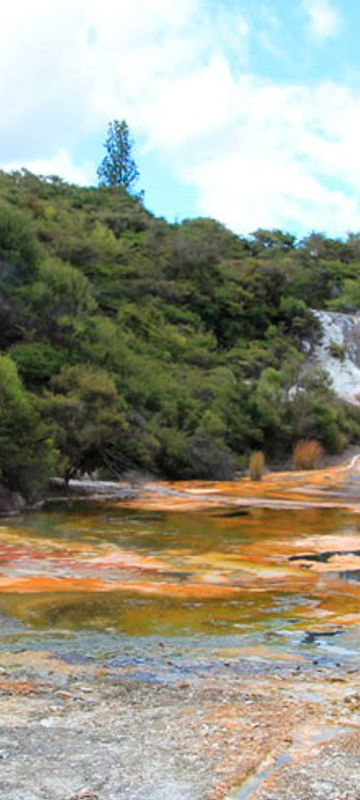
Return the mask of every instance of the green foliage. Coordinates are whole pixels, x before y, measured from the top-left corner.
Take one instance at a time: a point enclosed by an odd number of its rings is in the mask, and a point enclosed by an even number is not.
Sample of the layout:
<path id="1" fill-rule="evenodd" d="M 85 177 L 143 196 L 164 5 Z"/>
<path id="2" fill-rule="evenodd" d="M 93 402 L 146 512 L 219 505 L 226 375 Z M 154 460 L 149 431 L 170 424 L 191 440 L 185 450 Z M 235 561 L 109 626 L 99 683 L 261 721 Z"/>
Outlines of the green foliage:
<path id="1" fill-rule="evenodd" d="M 60 349 L 56 349 L 47 341 L 35 341 L 31 342 L 21 342 L 11 347 L 9 353 L 16 364 L 20 375 L 27 385 L 35 389 L 40 387 L 46 384 L 52 375 L 56 374 L 64 365 L 66 361 L 66 352 Z"/>
<path id="2" fill-rule="evenodd" d="M 55 463 L 55 452 L 48 426 L 40 419 L 34 399 L 25 391 L 17 372 L 16 366 L 9 356 L 0 355 L 0 481 L 8 489 L 21 491 L 25 496 L 31 498 L 41 489 L 46 481 L 49 473 Z"/>
<path id="3" fill-rule="evenodd" d="M 294 248 L 296 239 L 291 234 L 283 232 L 279 230 L 273 230 L 259 229 L 253 233 L 252 236 L 256 244 L 256 245 L 260 245 L 262 251 L 263 248 L 271 252 L 271 256 L 277 251 L 286 251 Z M 260 250 L 256 246 L 254 250 Z"/>
<path id="4" fill-rule="evenodd" d="M 94 189 L 68 185 L 56 177 L 40 178 L 24 170 L 8 175 L 0 172 L 0 333 L 1 361 L 0 408 L 4 422 L 1 428 L 0 482 L 12 487 L 21 486 L 31 493 L 55 469 L 68 479 L 73 473 L 100 468 L 111 476 L 133 468 L 173 477 L 218 479 L 232 477 L 254 451 L 262 451 L 268 460 L 288 457 L 296 441 L 315 439 L 333 453 L 360 436 L 360 411 L 335 399 L 325 374 L 307 366 L 303 342 L 316 340 L 320 328 L 310 308 L 360 309 L 360 238 L 351 234 L 344 243 L 314 234 L 298 244 L 289 233 L 259 230 L 248 239 L 240 238 L 213 219 L 195 219 L 172 225 L 153 217 L 126 187 L 133 188 L 131 142 L 122 123 L 112 124 L 107 158 L 112 169 L 124 155 L 127 171 L 100 176 L 104 185 Z"/>
<path id="5" fill-rule="evenodd" d="M 347 353 L 347 346 L 348 345 L 344 344 L 341 345 L 334 341 L 331 341 L 329 347 L 330 352 L 332 357 L 337 358 L 342 361 L 344 360 Z"/>
<path id="6" fill-rule="evenodd" d="M 56 376 L 51 379 L 51 392 L 46 393 L 42 401 L 42 409 L 54 422 L 55 438 L 61 453 L 61 467 L 66 481 L 78 471 L 87 471 L 107 461 L 107 447 L 116 445 L 120 447 L 121 437 L 126 427 L 124 415 L 125 404 L 117 392 L 115 384 L 110 375 L 101 369 L 83 365 L 66 367 Z"/>
<path id="7" fill-rule="evenodd" d="M 38 279 L 33 285 L 29 294 L 30 308 L 36 319 L 39 331 L 44 337 L 61 346 L 71 346 L 84 335 L 88 322 L 89 317 L 96 309 L 96 303 L 92 295 L 89 282 L 83 274 L 72 266 L 57 259 L 47 258 L 40 264 Z"/>
<path id="8" fill-rule="evenodd" d="M 122 186 L 130 192 L 139 175 L 135 161 L 132 157 L 132 152 L 133 142 L 131 141 L 129 128 L 125 120 L 120 121 L 115 120 L 109 124 L 107 139 L 105 145 L 107 154 L 98 169 L 98 174 L 100 185 L 107 186 Z"/>
<path id="9" fill-rule="evenodd" d="M 25 281 L 28 282 L 34 275 L 39 254 L 39 250 L 33 228 L 27 216 L 4 201 L 0 201 L 0 282 L 7 280 L 15 285 Z"/>

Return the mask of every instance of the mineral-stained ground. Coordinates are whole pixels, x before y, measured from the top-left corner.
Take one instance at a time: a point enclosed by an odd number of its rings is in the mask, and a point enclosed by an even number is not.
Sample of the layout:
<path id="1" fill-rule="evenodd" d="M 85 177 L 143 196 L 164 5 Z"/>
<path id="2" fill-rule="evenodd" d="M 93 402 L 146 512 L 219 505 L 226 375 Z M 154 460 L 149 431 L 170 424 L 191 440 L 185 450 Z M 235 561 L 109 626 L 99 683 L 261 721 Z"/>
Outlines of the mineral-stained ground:
<path id="1" fill-rule="evenodd" d="M 102 635 L 66 637 L 58 639 L 48 639 L 41 650 L 31 638 L 28 647 L 11 646 L 0 653 L 0 796 L 2 800 L 207 800 L 257 798 L 263 800 L 324 800 L 358 800 L 360 772 L 360 670 L 346 661 L 315 663 L 309 659 L 274 660 L 269 654 L 231 649 L 218 651 L 184 642 L 163 642 L 159 639 L 134 644 L 128 638 Z"/>
<path id="2" fill-rule="evenodd" d="M 350 465 L 307 475 L 271 475 L 259 487 L 247 480 L 241 484 L 160 486 L 158 493 L 151 486 L 131 508 L 192 510 L 211 506 L 213 517 L 200 518 L 205 531 L 224 517 L 229 532 L 243 506 L 305 509 L 333 507 L 344 514 L 344 533 L 317 535 L 318 513 L 308 522 L 316 532 L 305 539 L 301 524 L 291 540 L 270 538 L 244 544 L 242 570 L 236 580 L 251 584 L 250 604 L 265 603 L 267 581 L 292 587 L 301 594 L 307 586 L 309 605 L 290 608 L 295 631 L 304 636 L 303 615 L 312 615 L 307 647 L 272 647 L 272 630 L 266 641 L 242 640 L 240 635 L 207 635 L 206 606 L 195 601 L 213 592 L 220 613 L 234 602 L 226 587 L 234 569 L 235 545 L 216 557 L 204 548 L 197 554 L 173 551 L 173 559 L 186 558 L 197 579 L 179 571 L 176 583 L 167 563 L 156 561 L 157 554 L 108 550 L 89 562 L 85 527 L 77 543 L 54 544 L 42 533 L 37 540 L 29 538 L 28 551 L 18 530 L 11 527 L 3 537 L 2 603 L 0 621 L 0 800 L 249 800 L 360 800 L 360 696 L 358 547 L 358 459 Z M 143 583 L 133 583 L 132 589 L 139 598 L 136 624 L 140 628 L 144 593 L 151 581 L 177 603 L 190 593 L 200 628 L 185 635 L 130 635 L 125 629 L 66 629 L 66 580 L 74 592 L 77 587 L 70 575 L 81 567 L 81 580 L 87 582 L 92 569 L 112 579 L 141 570 Z M 34 610 L 46 616 L 46 627 L 31 626 Z M 37 595 L 31 594 L 32 571 L 37 570 Z M 328 647 L 316 647 L 316 638 L 328 641 Z M 278 517 L 273 516 L 274 536 L 278 530 Z M 265 516 L 248 523 L 264 525 Z M 63 592 L 56 596 L 51 578 Z M 342 616 L 336 609 L 344 595 Z M 177 619 L 184 626 L 192 614 Z M 343 629 L 327 622 L 336 618 Z M 94 591 L 105 590 L 94 582 Z M 206 583 L 209 574 L 214 585 Z"/>

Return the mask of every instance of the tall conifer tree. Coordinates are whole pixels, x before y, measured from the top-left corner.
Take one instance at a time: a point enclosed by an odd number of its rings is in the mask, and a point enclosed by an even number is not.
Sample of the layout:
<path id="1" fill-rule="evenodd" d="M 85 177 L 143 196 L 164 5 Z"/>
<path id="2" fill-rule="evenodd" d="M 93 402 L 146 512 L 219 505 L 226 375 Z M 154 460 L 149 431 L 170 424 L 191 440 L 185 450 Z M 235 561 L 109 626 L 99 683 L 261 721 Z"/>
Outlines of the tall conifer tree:
<path id="1" fill-rule="evenodd" d="M 133 142 L 130 136 L 129 128 L 125 120 L 120 121 L 115 120 L 109 124 L 107 140 L 105 141 L 106 154 L 97 171 L 100 185 L 107 186 L 122 186 L 131 193 L 131 191 L 138 178 L 139 174 L 136 163 L 132 155 Z"/>

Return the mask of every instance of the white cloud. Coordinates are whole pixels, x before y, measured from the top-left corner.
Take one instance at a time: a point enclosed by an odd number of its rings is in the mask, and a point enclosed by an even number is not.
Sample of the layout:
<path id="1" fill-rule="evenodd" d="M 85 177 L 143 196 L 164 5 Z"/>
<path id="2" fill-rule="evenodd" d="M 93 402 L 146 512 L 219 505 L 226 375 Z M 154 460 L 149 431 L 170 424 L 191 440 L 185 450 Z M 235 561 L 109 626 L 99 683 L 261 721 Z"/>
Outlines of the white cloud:
<path id="1" fill-rule="evenodd" d="M 135 0 L 130 4 L 125 0 L 104 0 L 101 4 L 96 0 L 54 0 L 50 4 L 44 0 L 34 0 L 30 5 L 24 0 L 14 0 L 3 9 L 0 33 L 0 105 L 5 110 L 0 125 L 0 147 L 3 154 L 12 158 L 20 148 L 30 158 L 63 146 L 65 141 L 71 146 L 88 131 L 100 130 L 114 116 L 131 116 L 137 122 L 137 107 L 151 96 L 155 96 L 159 85 L 203 61 L 208 42 L 200 25 L 200 35 L 195 36 L 200 0 L 182 0 L 181 4 L 173 4 L 165 0 Z"/>
<path id="2" fill-rule="evenodd" d="M 360 156 L 357 144 L 360 136 L 360 96 L 353 96 L 349 90 L 325 82 L 315 89 L 299 86 L 277 86 L 250 77 L 236 86 L 237 100 L 233 102 L 234 118 L 223 134 L 224 148 L 215 147 L 203 158 L 198 155 L 196 162 L 185 167 L 185 177 L 199 187 L 201 195 L 201 212 L 216 217 L 240 232 L 249 232 L 258 227 L 285 227 L 303 232 L 318 229 L 341 235 L 352 229 L 360 230 L 360 207 L 358 198 L 360 185 Z M 245 117 L 239 110 L 246 107 Z"/>
<path id="3" fill-rule="evenodd" d="M 341 26 L 342 18 L 338 10 L 331 4 L 330 0 L 303 0 L 303 4 L 306 12 L 309 16 L 310 27 L 313 35 L 320 40 L 326 39 L 337 34 Z"/>
<path id="4" fill-rule="evenodd" d="M 149 137 L 149 145 L 159 147 L 170 155 L 179 151 L 186 157 L 184 150 L 198 143 L 202 148 L 206 141 L 215 133 L 220 134 L 226 124 L 233 120 L 233 107 L 235 88 L 229 64 L 221 55 L 213 57 L 208 65 L 199 67 L 171 82 L 164 81 L 158 88 L 157 95 L 144 102 L 139 110 L 146 125 Z"/>
<path id="5" fill-rule="evenodd" d="M 104 136 L 108 120 L 125 117 L 136 133 L 142 133 L 146 152 L 158 151 L 180 181 L 192 184 L 199 192 L 199 213 L 215 216 L 239 232 L 248 232 L 259 226 L 286 227 L 303 231 L 315 228 L 338 233 L 360 228 L 359 188 L 360 184 L 360 95 L 341 85 L 323 82 L 311 86 L 280 83 L 251 74 L 248 64 L 249 43 L 255 35 L 242 14 L 219 1 L 212 5 L 206 0 L 183 0 L 177 4 L 164 0 L 103 0 L 101 6 L 97 0 L 34 0 L 30 5 L 23 0 L 14 0 L 3 9 L 0 33 L 0 102 L 3 112 L 0 123 L 0 149 L 4 168 L 24 167 L 43 174 L 59 174 L 72 182 L 93 183 L 96 165 L 74 155 L 91 136 Z M 315 34 L 321 38 L 335 34 L 340 16 L 325 0 L 305 0 Z"/>
<path id="6" fill-rule="evenodd" d="M 38 158 L 26 160 L 16 160 L 6 163 L 2 167 L 6 172 L 10 172 L 24 168 L 37 175 L 48 176 L 60 176 L 68 182 L 83 185 L 88 185 L 95 184 L 96 180 L 94 165 L 90 162 L 85 162 L 80 165 L 76 165 L 73 160 L 70 153 L 63 148 L 55 153 L 52 157 L 46 158 Z"/>

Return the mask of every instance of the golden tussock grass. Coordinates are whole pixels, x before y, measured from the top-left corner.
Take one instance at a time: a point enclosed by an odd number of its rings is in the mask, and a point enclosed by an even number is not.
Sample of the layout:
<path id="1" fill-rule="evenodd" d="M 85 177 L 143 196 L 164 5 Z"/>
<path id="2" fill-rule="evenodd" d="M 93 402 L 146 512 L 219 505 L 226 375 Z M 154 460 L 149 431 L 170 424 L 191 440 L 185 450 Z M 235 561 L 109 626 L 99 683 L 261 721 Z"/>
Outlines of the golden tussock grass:
<path id="1" fill-rule="evenodd" d="M 314 469 L 318 464 L 324 454 L 323 446 L 315 439 L 302 439 L 297 442 L 293 450 L 293 464 L 296 469 Z"/>
<path id="2" fill-rule="evenodd" d="M 252 454 L 249 461 L 249 472 L 251 480 L 261 480 L 265 467 L 265 457 L 263 451 L 257 451 Z"/>

